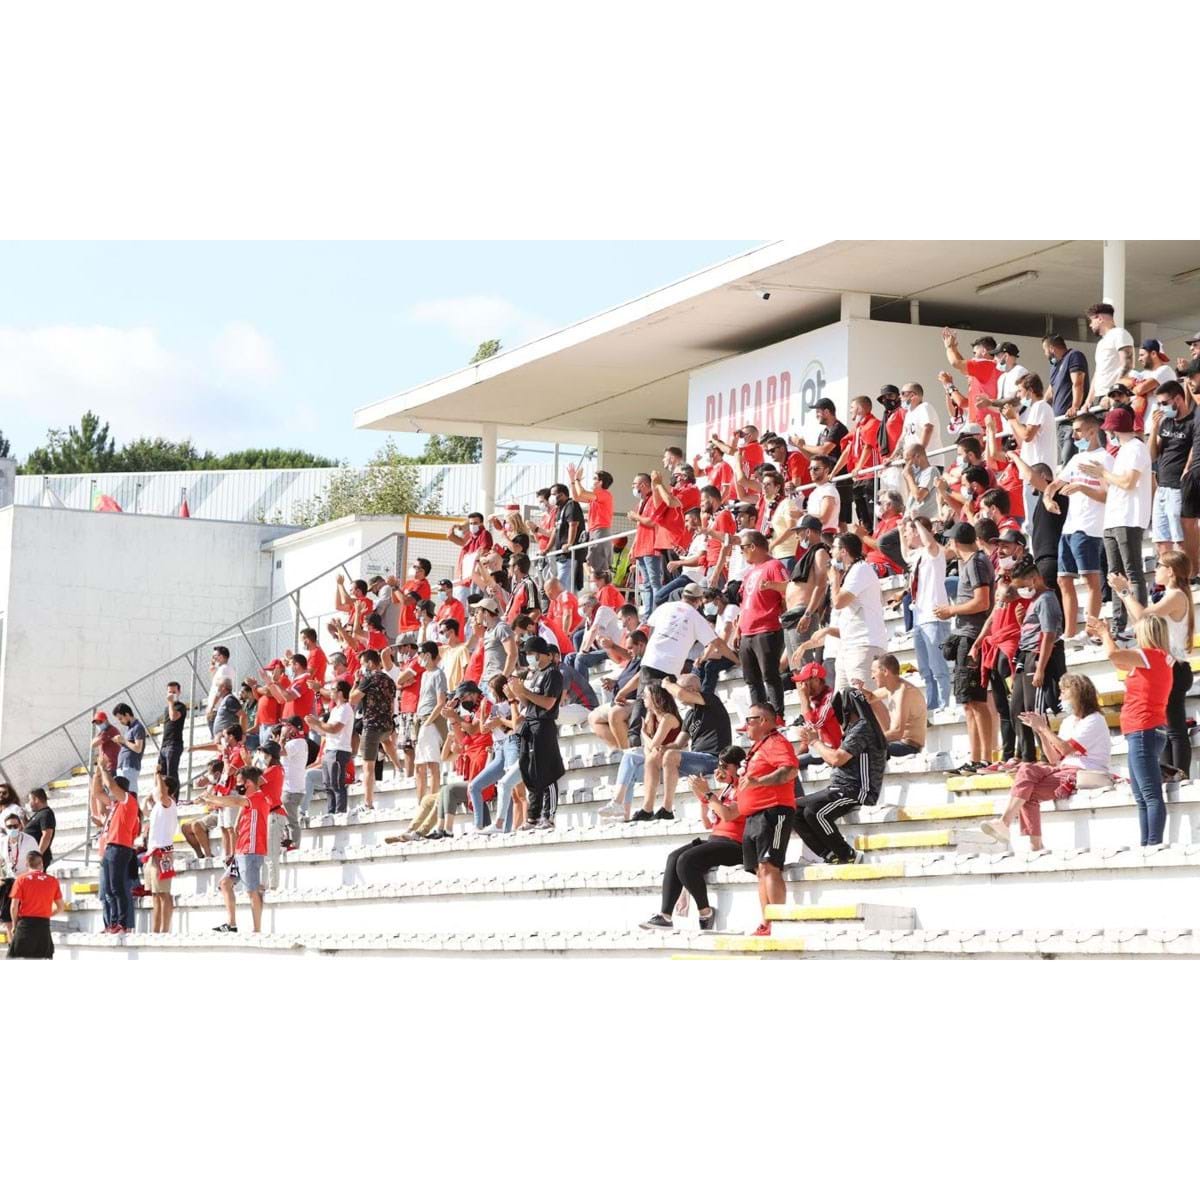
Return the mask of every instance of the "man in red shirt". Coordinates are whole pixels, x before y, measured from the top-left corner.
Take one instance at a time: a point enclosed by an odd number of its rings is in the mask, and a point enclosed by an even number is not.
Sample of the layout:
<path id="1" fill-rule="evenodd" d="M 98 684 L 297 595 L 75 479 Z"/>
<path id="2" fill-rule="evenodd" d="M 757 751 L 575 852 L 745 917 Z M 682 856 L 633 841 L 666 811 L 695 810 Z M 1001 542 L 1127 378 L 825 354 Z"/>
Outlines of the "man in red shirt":
<path id="1" fill-rule="evenodd" d="M 719 561 L 723 545 L 737 533 L 737 522 L 728 509 L 721 507 L 720 490 L 710 485 L 704 488 L 701 493 L 701 529 L 708 534 L 708 542 L 705 555 L 705 566 L 706 576 L 711 586 L 718 586 L 720 582 L 713 577 L 713 571 Z"/>
<path id="2" fill-rule="evenodd" d="M 268 738 L 271 730 L 279 724 L 282 719 L 283 702 L 277 698 L 272 686 L 277 690 L 287 688 L 291 684 L 285 673 L 283 661 L 277 658 L 270 661 L 261 672 L 264 682 L 255 686 L 255 694 L 258 699 L 256 711 L 256 725 L 251 738 L 247 738 L 247 746 L 252 750 Z"/>
<path id="3" fill-rule="evenodd" d="M 550 578 L 546 585 L 547 606 L 546 611 L 547 617 L 554 620 L 568 639 L 580 623 L 579 603 L 575 594 L 565 589 L 557 578 Z"/>
<path id="4" fill-rule="evenodd" d="M 316 686 L 308 669 L 308 661 L 306 655 L 297 653 L 293 655 L 291 664 L 292 674 L 290 681 L 285 680 L 286 687 L 275 683 L 268 684 L 275 699 L 283 704 L 282 720 L 289 720 L 293 717 L 304 718 L 312 714 L 314 707 Z"/>
<path id="5" fill-rule="evenodd" d="M 279 865 L 284 843 L 288 836 L 288 825 L 287 814 L 283 804 L 284 768 L 281 761 L 282 751 L 280 743 L 271 740 L 262 746 L 258 762 L 265 763 L 260 788 L 268 799 L 268 835 L 266 857 L 264 864 L 264 885 L 266 889 L 277 889 L 279 885 Z"/>
<path id="6" fill-rule="evenodd" d="M 141 817 L 136 795 L 127 790 L 127 781 L 121 776 L 112 774 L 102 759 L 97 764 L 101 785 L 111 802 L 103 823 L 102 838 L 105 844 L 101 860 L 100 885 L 103 905 L 109 920 L 104 931 L 108 933 L 134 932 L 131 890 L 127 883 L 130 875 L 135 843 L 140 831 Z"/>
<path id="7" fill-rule="evenodd" d="M 784 437 L 776 436 L 769 440 L 766 446 L 766 452 L 769 459 L 775 463 L 778 471 L 785 479 L 797 486 L 802 486 L 811 482 L 808 457 L 798 450 L 790 450 Z"/>
<path id="8" fill-rule="evenodd" d="M 757 876 L 762 922 L 754 933 L 759 936 L 770 935 L 770 925 L 766 917 L 766 906 L 785 903 L 786 893 L 782 871 L 796 809 L 794 789 L 799 770 L 797 757 L 791 743 L 777 728 L 780 712 L 770 704 L 755 703 L 746 723 L 753 742 L 743 766 L 737 787 L 737 816 L 746 820 L 743 838 L 743 867 Z"/>
<path id="9" fill-rule="evenodd" d="M 739 537 L 746 569 L 742 579 L 740 614 L 738 620 L 737 647 L 744 677 L 754 703 L 770 702 L 777 712 L 783 712 L 783 691 L 781 661 L 784 651 L 784 640 L 781 619 L 787 587 L 788 575 L 781 561 L 770 554 L 767 538 L 756 530 L 745 530 Z"/>
<path id="10" fill-rule="evenodd" d="M 320 646 L 316 630 L 312 628 L 307 628 L 301 631 L 301 637 L 309 672 L 315 684 L 319 687 L 325 683 L 328 669 L 328 658 Z"/>
<path id="11" fill-rule="evenodd" d="M 678 500 L 681 511 L 685 513 L 691 509 L 700 507 L 701 499 L 700 489 L 696 486 L 694 469 L 688 463 L 682 463 L 673 471 L 671 493 Z"/>
<path id="12" fill-rule="evenodd" d="M 395 575 L 388 576 L 385 584 L 390 588 L 393 602 L 400 606 L 398 621 L 398 630 L 413 630 L 418 628 L 420 623 L 418 609 L 419 602 L 432 599 L 431 585 L 428 578 L 432 570 L 432 563 L 427 558 L 416 558 L 411 566 L 409 577 L 401 584 Z"/>
<path id="13" fill-rule="evenodd" d="M 981 412 L 980 399 L 996 400 L 1000 373 L 995 357 L 997 344 L 994 338 L 984 335 L 972 342 L 973 358 L 969 361 L 964 358 L 958 346 L 956 332 L 945 327 L 942 331 L 942 337 L 950 367 L 969 378 L 967 421 L 979 423 L 991 419 L 990 414 L 995 411 L 993 406 L 985 403 Z"/>
<path id="14" fill-rule="evenodd" d="M 828 686 L 826 669 L 822 663 L 807 662 L 792 677 L 798 686 L 802 699 L 801 713 L 792 723 L 803 728 L 812 727 L 820 731 L 821 740 L 835 750 L 841 744 L 841 727 L 833 702 L 836 693 Z M 799 759 L 800 767 L 809 766 L 824 761 L 808 753 L 810 738 L 808 734 L 802 733 L 799 744 L 799 750 L 805 752 Z"/>
<path id="15" fill-rule="evenodd" d="M 624 606 L 625 602 L 624 596 L 612 583 L 612 576 L 610 571 L 595 573 L 594 580 L 598 589 L 596 593 L 597 604 L 601 607 L 606 607 L 618 610 Z"/>
<path id="16" fill-rule="evenodd" d="M 475 565 L 481 553 L 491 549 L 493 542 L 491 534 L 485 529 L 483 514 L 476 512 L 469 514 L 467 522 L 453 525 L 447 535 L 447 539 L 460 547 L 458 555 L 455 579 L 455 597 L 465 605 L 469 597 Z"/>
<path id="17" fill-rule="evenodd" d="M 435 621 L 439 627 L 445 619 L 453 619 L 458 623 L 460 630 L 466 628 L 466 614 L 464 604 L 454 597 L 452 580 L 444 579 L 439 582 L 438 606 L 435 611 Z"/>
<path id="18" fill-rule="evenodd" d="M 841 451 L 831 475 L 835 477 L 847 470 L 853 473 L 852 495 L 859 523 L 869 531 L 874 527 L 873 499 L 875 470 L 883 462 L 879 446 L 880 421 L 872 415 L 872 402 L 869 396 L 861 395 L 851 399 L 849 407 L 851 419 L 851 430 L 841 441 Z"/>
<path id="19" fill-rule="evenodd" d="M 97 750 L 111 771 L 115 771 L 120 748 L 119 743 L 119 731 L 104 711 L 97 711 L 91 722 L 96 729 L 96 734 L 90 745 Z"/>
<path id="20" fill-rule="evenodd" d="M 17 876 L 10 895 L 10 902 L 14 931 L 7 954 L 7 958 L 53 959 L 54 951 L 50 928 L 50 918 L 63 911 L 64 907 L 59 881 L 43 871 L 44 860 L 40 852 L 30 851 L 26 857 L 27 870 Z"/>
<path id="21" fill-rule="evenodd" d="M 719 445 L 711 442 L 708 449 L 708 466 L 703 465 L 698 454 L 692 463 L 697 477 L 703 475 L 706 479 L 706 483 L 717 488 L 721 494 L 722 503 L 728 502 L 734 495 L 734 477 L 731 465 L 724 461 L 724 454 Z"/>
<path id="22" fill-rule="evenodd" d="M 638 506 L 626 514 L 637 527 L 632 554 L 638 569 L 644 616 L 648 618 L 654 607 L 654 596 L 663 583 L 663 560 L 656 548 L 656 533 L 664 519 L 669 504 L 657 494 L 649 474 L 640 473 L 634 478 L 633 493 Z"/>
<path id="23" fill-rule="evenodd" d="M 587 503 L 587 525 L 586 540 L 590 542 L 611 535 L 613 531 L 614 499 L 611 491 L 613 477 L 608 471 L 598 470 L 594 473 L 591 491 L 582 486 L 577 467 L 572 463 L 568 463 L 567 470 L 571 497 L 581 504 Z M 588 548 L 586 562 L 594 577 L 596 572 L 611 569 L 612 557 L 612 542 L 604 542 Z"/>
<path id="24" fill-rule="evenodd" d="M 850 531 L 858 534 L 868 552 L 865 557 L 880 578 L 904 574 L 905 568 L 900 542 L 899 527 L 903 516 L 904 506 L 903 498 L 896 492 L 888 491 L 881 494 L 880 511 L 873 535 L 860 525 Z"/>
<path id="25" fill-rule="evenodd" d="M 263 772 L 255 767 L 243 767 L 239 773 L 240 791 L 225 797 L 211 797 L 210 804 L 239 809 L 236 827 L 236 839 L 233 863 L 228 864 L 220 885 L 227 912 L 227 922 L 214 928 L 215 932 L 237 932 L 235 890 L 239 883 L 249 896 L 255 934 L 261 932 L 264 887 L 262 873 L 268 840 L 269 798 L 261 788 Z"/>

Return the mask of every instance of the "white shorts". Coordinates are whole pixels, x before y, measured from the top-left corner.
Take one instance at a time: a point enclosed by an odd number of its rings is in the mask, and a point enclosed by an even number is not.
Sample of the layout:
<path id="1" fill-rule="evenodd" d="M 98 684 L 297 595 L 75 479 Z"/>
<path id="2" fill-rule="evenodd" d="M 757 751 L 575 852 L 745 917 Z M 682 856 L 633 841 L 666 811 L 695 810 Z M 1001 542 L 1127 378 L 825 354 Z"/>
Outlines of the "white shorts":
<path id="1" fill-rule="evenodd" d="M 239 806 L 221 807 L 218 811 L 218 824 L 221 829 L 235 829 L 240 811 Z"/>
<path id="2" fill-rule="evenodd" d="M 421 728 L 415 744 L 414 764 L 418 765 L 433 764 L 440 764 L 441 758 L 442 738 L 435 724 L 427 721 Z"/>
<path id="3" fill-rule="evenodd" d="M 840 690 L 852 686 L 852 680 L 857 679 L 862 680 L 869 690 L 872 686 L 870 669 L 874 659 L 885 652 L 881 647 L 854 645 L 847 645 L 842 638 L 842 645 L 836 659 L 835 689 Z"/>

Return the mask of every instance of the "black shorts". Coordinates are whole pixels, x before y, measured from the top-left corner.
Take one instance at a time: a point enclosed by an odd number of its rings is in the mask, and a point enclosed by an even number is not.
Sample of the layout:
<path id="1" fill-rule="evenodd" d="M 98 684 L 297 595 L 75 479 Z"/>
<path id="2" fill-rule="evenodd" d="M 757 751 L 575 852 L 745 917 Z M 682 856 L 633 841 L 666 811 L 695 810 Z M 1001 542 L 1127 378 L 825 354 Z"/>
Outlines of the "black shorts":
<path id="1" fill-rule="evenodd" d="M 848 525 L 853 519 L 853 483 L 849 480 L 840 480 L 836 484 L 840 500 L 839 523 Z"/>
<path id="2" fill-rule="evenodd" d="M 746 871 L 756 875 L 758 864 L 769 863 L 778 868 L 783 867 L 795 811 L 793 807 L 776 806 L 753 813 L 746 821 L 743 837 L 743 866 Z"/>
<path id="3" fill-rule="evenodd" d="M 988 695 L 988 690 L 983 680 L 979 662 L 975 659 L 967 657 L 975 638 L 971 635 L 963 635 L 951 634 L 949 640 L 956 641 L 951 673 L 952 690 L 955 701 L 960 704 L 986 702 Z"/>
<path id="4" fill-rule="evenodd" d="M 1193 470 L 1182 476 L 1181 483 L 1181 517 L 1187 519 L 1193 519 L 1200 518 L 1200 469 Z"/>

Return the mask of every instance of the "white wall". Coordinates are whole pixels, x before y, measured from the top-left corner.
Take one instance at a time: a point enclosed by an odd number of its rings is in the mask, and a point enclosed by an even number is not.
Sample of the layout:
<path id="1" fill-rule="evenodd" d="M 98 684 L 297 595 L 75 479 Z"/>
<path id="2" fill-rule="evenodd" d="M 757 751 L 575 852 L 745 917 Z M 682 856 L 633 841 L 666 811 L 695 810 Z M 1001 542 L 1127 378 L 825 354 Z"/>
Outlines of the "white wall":
<path id="1" fill-rule="evenodd" d="M 686 439 L 683 431 L 667 430 L 660 434 L 633 434 L 601 432 L 598 436 L 598 451 L 597 468 L 608 471 L 613 477 L 614 513 L 627 512 L 632 505 L 631 484 L 635 475 L 661 469 L 663 449 L 671 445 L 685 446 Z M 590 473 L 586 482 L 590 484 Z"/>
<path id="2" fill-rule="evenodd" d="M 270 585 L 270 560 L 261 547 L 264 539 L 284 533 L 281 527 L 60 509 L 13 507 L 0 516 L 12 529 L 10 554 L 3 554 L 3 528 L 0 524 L 0 583 L 7 572 L 3 691 L 0 695 L 0 751 L 7 753 L 266 602 Z"/>

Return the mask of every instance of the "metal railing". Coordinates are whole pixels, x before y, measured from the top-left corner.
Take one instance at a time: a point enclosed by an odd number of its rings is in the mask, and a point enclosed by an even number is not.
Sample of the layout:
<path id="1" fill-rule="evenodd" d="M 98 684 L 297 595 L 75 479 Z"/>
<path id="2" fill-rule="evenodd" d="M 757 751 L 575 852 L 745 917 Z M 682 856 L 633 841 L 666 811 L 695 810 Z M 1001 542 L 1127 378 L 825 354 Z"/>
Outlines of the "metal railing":
<path id="1" fill-rule="evenodd" d="M 321 635 L 322 625 L 334 611 L 336 575 L 341 573 L 348 583 L 356 576 L 345 563 L 358 560 L 361 574 L 393 573 L 402 578 L 404 534 L 396 531 L 360 549 L 306 581 L 113 692 L 0 759 L 0 777 L 23 796 L 33 788 L 67 776 L 80 767 L 90 770 L 93 735 L 92 717 L 99 709 L 109 714 L 113 705 L 125 702 L 148 729 L 144 756 L 156 755 L 162 746 L 154 732 L 165 710 L 167 684 L 177 681 L 189 710 L 184 730 L 192 730 L 198 700 L 204 706 L 212 681 L 202 669 L 214 644 L 228 647 L 235 678 L 234 695 L 247 675 L 257 677 L 268 662 L 290 649 L 299 650 L 300 629 L 311 626 Z M 185 764 L 181 763 L 181 801 L 190 800 L 194 736 L 185 745 Z M 392 543 L 391 571 L 368 569 L 365 560 L 373 551 L 376 564 L 383 560 L 378 548 Z M 187 776 L 187 792 L 184 800 L 184 770 Z"/>

